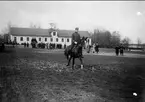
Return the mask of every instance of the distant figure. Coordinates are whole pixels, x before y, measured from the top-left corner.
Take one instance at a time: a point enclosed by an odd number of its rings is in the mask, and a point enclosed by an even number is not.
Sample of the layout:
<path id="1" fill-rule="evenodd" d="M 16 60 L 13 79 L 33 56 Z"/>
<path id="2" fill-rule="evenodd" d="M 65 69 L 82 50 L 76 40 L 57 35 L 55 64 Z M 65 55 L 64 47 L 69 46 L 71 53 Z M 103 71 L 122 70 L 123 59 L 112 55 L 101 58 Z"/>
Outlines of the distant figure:
<path id="1" fill-rule="evenodd" d="M 116 56 L 118 56 L 119 52 L 119 46 L 116 46 L 115 49 Z"/>
<path id="2" fill-rule="evenodd" d="M 66 44 L 64 44 L 64 50 L 66 48 Z"/>
<path id="3" fill-rule="evenodd" d="M 95 45 L 95 50 L 98 54 L 99 50 L 99 44 L 97 42 Z"/>
<path id="4" fill-rule="evenodd" d="M 49 44 L 49 49 L 52 49 L 52 43 Z"/>
<path id="5" fill-rule="evenodd" d="M 91 47 L 91 45 L 88 45 L 87 48 L 87 53 L 90 53 Z"/>
<path id="6" fill-rule="evenodd" d="M 14 49 L 15 45 L 15 42 L 14 41 L 12 43 Z"/>
<path id="7" fill-rule="evenodd" d="M 26 43 L 24 43 L 24 47 L 26 47 Z"/>
<path id="8" fill-rule="evenodd" d="M 122 55 L 123 57 L 124 53 L 124 48 L 122 44 L 120 46 L 120 55 Z"/>
<path id="9" fill-rule="evenodd" d="M 32 38 L 31 42 L 32 48 L 36 48 L 38 46 L 36 38 Z"/>
<path id="10" fill-rule="evenodd" d="M 29 43 L 27 43 L 27 47 L 29 47 Z"/>
<path id="11" fill-rule="evenodd" d="M 49 49 L 49 43 L 46 43 L 46 48 Z"/>
<path id="12" fill-rule="evenodd" d="M 95 49 L 96 46 L 94 42 L 92 52 L 95 53 L 96 52 Z"/>

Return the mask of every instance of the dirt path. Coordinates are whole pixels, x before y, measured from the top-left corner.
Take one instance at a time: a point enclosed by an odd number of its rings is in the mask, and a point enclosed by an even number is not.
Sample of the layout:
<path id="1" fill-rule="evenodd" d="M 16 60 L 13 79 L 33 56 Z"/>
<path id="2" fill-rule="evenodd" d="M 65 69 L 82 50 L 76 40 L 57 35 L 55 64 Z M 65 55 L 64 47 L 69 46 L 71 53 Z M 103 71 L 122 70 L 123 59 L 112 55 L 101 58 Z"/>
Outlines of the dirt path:
<path id="1" fill-rule="evenodd" d="M 109 56 L 123 57 L 136 58 L 145 58 L 145 55 L 143 54 L 127 53 L 123 53 L 125 54 L 122 56 L 116 56 L 115 53 L 111 52 L 99 52 L 98 54 L 96 53 L 88 53 L 85 51 L 82 53 L 85 55 L 94 55 L 92 56 L 96 55 Z M 62 49 L 46 50 L 48 49 L 35 49 L 35 52 L 40 53 L 64 53 L 64 50 Z"/>

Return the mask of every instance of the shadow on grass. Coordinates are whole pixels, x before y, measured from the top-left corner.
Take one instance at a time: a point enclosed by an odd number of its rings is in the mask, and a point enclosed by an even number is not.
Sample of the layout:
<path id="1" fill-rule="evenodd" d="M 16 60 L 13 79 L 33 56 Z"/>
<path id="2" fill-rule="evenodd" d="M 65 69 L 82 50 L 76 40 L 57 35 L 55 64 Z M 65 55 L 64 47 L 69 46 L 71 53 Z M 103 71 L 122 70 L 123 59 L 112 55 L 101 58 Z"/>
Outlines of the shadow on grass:
<path id="1" fill-rule="evenodd" d="M 144 85 L 145 87 L 145 76 L 144 72 L 145 74 L 145 70 L 144 68 L 139 66 L 135 66 L 135 67 L 127 71 L 124 75 L 125 76 L 126 76 L 124 80 L 123 81 L 124 85 L 120 91 L 121 92 L 125 93 L 123 95 L 124 98 L 125 96 L 126 100 L 127 98 L 129 102 L 145 102 L 141 100 L 144 98 L 142 96 L 144 88 L 145 89 Z M 134 96 L 133 93 L 137 93 L 137 96 Z"/>

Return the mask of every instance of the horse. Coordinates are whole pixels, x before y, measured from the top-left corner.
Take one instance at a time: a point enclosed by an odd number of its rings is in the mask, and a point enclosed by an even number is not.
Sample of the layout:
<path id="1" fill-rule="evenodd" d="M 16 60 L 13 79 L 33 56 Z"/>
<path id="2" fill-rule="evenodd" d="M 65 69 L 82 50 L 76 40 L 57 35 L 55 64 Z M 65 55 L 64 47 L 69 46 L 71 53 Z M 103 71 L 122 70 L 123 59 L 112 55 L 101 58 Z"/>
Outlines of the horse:
<path id="1" fill-rule="evenodd" d="M 75 59 L 75 58 L 79 58 L 81 63 L 81 69 L 83 69 L 83 63 L 82 58 L 79 51 L 81 50 L 84 45 L 85 42 L 87 38 L 88 37 L 84 38 L 86 37 L 83 37 L 80 42 L 80 43 L 75 45 L 73 49 L 71 51 L 71 46 L 73 45 L 69 45 L 68 48 L 67 46 L 64 52 L 64 54 L 66 57 L 68 62 L 67 66 L 69 66 L 71 60 L 73 57 L 72 64 L 72 69 L 74 69 Z"/>

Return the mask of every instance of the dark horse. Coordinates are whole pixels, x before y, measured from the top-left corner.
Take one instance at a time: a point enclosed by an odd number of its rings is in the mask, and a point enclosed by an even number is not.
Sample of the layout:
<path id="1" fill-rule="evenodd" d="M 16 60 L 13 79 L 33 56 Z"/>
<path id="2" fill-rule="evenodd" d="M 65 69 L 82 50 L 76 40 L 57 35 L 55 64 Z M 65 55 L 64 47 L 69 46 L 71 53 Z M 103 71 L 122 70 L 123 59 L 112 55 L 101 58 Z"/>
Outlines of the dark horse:
<path id="1" fill-rule="evenodd" d="M 79 58 L 81 63 L 81 70 L 83 67 L 83 63 L 82 58 L 80 54 L 80 51 L 84 45 L 85 42 L 87 38 L 83 37 L 80 42 L 80 43 L 75 45 L 73 49 L 71 51 L 71 45 L 66 48 L 64 52 L 64 54 L 66 57 L 68 61 L 67 67 L 68 66 L 69 66 L 71 60 L 73 57 L 72 64 L 72 69 L 74 69 L 75 59 L 75 58 Z"/>

